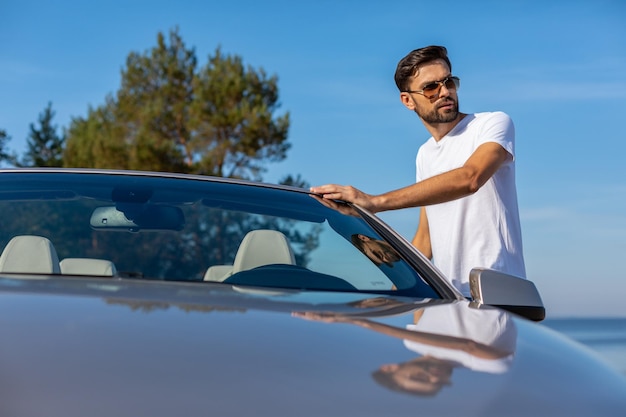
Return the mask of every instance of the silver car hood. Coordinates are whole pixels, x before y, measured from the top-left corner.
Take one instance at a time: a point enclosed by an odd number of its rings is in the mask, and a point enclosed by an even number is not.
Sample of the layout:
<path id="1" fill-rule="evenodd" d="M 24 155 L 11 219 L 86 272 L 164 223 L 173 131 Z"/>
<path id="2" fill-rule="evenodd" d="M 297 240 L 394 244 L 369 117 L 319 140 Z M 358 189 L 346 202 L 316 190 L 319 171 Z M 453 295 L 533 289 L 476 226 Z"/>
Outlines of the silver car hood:
<path id="1" fill-rule="evenodd" d="M 479 308 L 463 301 L 414 300 L 353 293 L 324 293 L 237 288 L 222 284 L 193 284 L 104 279 L 13 277 L 0 277 L 0 415 L 5 416 L 269 416 L 561 416 L 618 416 L 626 410 L 626 379 L 583 347 L 546 328 L 495 309 Z M 431 393 L 413 391 L 432 381 L 422 375 L 399 385 L 390 383 L 389 371 L 405 365 L 405 374 L 415 375 L 415 366 L 428 358 L 449 369 L 449 380 Z"/>

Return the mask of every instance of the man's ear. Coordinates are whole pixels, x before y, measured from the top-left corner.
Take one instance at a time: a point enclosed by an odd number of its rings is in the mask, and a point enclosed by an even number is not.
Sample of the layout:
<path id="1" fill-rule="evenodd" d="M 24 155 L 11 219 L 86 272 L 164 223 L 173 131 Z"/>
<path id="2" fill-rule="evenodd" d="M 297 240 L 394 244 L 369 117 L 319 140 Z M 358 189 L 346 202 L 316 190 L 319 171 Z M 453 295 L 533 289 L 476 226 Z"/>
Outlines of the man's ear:
<path id="1" fill-rule="evenodd" d="M 404 92 L 400 92 L 400 100 L 405 107 L 410 110 L 413 111 L 415 110 L 415 104 L 412 97 L 411 97 L 409 93 Z"/>

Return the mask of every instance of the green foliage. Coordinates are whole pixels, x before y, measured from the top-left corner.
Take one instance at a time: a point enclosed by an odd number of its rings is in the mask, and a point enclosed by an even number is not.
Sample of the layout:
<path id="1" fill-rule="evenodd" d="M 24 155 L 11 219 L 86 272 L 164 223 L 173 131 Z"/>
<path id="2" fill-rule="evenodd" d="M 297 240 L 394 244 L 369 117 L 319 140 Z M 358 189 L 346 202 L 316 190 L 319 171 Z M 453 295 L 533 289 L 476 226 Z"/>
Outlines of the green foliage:
<path id="1" fill-rule="evenodd" d="M 214 56 L 209 57 L 209 63 L 199 73 L 195 79 L 194 86 L 195 95 L 192 108 L 193 120 L 192 153 L 200 157 L 198 163 L 199 172 L 212 175 L 221 176 L 258 179 L 263 169 L 261 161 L 279 161 L 283 159 L 290 145 L 285 142 L 289 125 L 289 114 L 273 119 L 273 113 L 279 107 L 277 81 L 276 75 L 268 78 L 262 68 L 257 72 L 252 67 L 244 67 L 241 57 L 223 56 L 218 47 Z"/>
<path id="2" fill-rule="evenodd" d="M 40 118 L 41 129 L 31 128 L 31 140 L 26 160 L 38 166 L 56 166 L 123 169 L 188 173 L 257 180 L 261 180 L 266 164 L 283 160 L 290 147 L 287 138 L 290 123 L 289 114 L 275 115 L 280 107 L 277 76 L 268 76 L 263 69 L 244 65 L 242 57 L 223 54 L 218 47 L 203 68 L 199 69 L 194 49 L 187 48 L 177 30 L 172 30 L 167 38 L 160 32 L 157 37 L 157 45 L 144 53 L 130 52 L 121 73 L 121 86 L 115 94 L 109 94 L 101 106 L 89 107 L 86 117 L 73 118 L 67 131 L 67 139 L 57 136 L 50 123 L 53 115 L 50 105 Z M 133 237 L 124 256 L 114 261 L 123 270 L 144 261 L 149 263 L 141 266 L 142 273 L 157 278 L 178 275 L 193 277 L 200 273 L 209 265 L 231 259 L 245 233 L 256 228 L 271 228 L 285 231 L 295 246 L 296 257 L 303 266 L 308 260 L 308 253 L 319 244 L 317 227 L 289 233 L 290 228 L 276 219 L 245 216 L 239 213 L 196 213 L 190 210 L 186 218 L 198 228 L 177 238 L 166 234 L 153 235 L 140 233 Z M 66 256 L 79 253 L 89 256 L 119 244 L 114 235 L 83 233 L 78 224 L 66 224 L 68 235 L 74 233 L 73 238 L 63 239 L 59 251 Z M 299 177 L 288 176 L 282 183 L 306 187 L 306 183 Z M 51 230 L 59 219 L 49 216 L 51 221 L 43 226 L 41 233 Z M 24 215 L 25 225 L 31 222 L 27 213 L 36 209 L 26 205 Z M 160 252 L 154 259 L 143 255 L 154 251 Z M 3 156 L 3 140 L 0 136 L 0 160 Z M 64 218 L 76 218 L 69 211 Z M 62 159 L 57 151 L 64 147 Z M 15 224 L 15 233 L 23 226 Z M 185 260 L 182 270 L 180 260 Z"/>
<path id="3" fill-rule="evenodd" d="M 310 187 L 310 184 L 302 178 L 301 178 L 300 174 L 299 174 L 294 177 L 293 175 L 288 175 L 279 181 L 280 184 L 290 186 L 302 188 L 307 189 Z"/>
<path id="4" fill-rule="evenodd" d="M 64 156 L 64 166 L 69 167 L 78 167 L 124 169 L 129 169 L 128 147 L 124 137 L 124 128 L 116 123 L 115 114 L 116 106 L 114 101 L 109 95 L 104 105 L 96 109 L 89 108 L 87 119 L 73 119 L 69 129 Z"/>
<path id="5" fill-rule="evenodd" d="M 11 162 L 12 158 L 10 154 L 8 154 L 6 149 L 7 145 L 11 138 L 6 132 L 5 130 L 1 129 L 0 130 L 0 162 L 6 161 Z"/>
<path id="6" fill-rule="evenodd" d="M 19 166 L 54 167 L 59 167 L 63 166 L 63 154 L 66 140 L 65 135 L 59 135 L 57 132 L 57 126 L 52 125 L 52 120 L 55 114 L 52 110 L 52 104 L 48 103 L 47 107 L 40 114 L 38 120 L 39 124 L 38 127 L 31 123 L 29 135 L 27 139 L 27 151 L 21 161 L 16 163 Z"/>
<path id="7" fill-rule="evenodd" d="M 186 47 L 177 30 L 171 30 L 168 39 L 160 32 L 157 37 L 157 46 L 142 54 L 132 52 L 128 57 L 122 73 L 121 87 L 115 96 L 108 96 L 105 104 L 95 109 L 90 109 L 87 118 L 74 118 L 69 129 L 64 162 L 65 166 L 95 167 L 180 172 L 261 180 L 267 162 L 283 161 L 290 146 L 287 141 L 289 114 L 274 116 L 279 107 L 277 76 L 268 77 L 262 68 L 256 69 L 244 65 L 241 57 L 222 54 L 220 47 L 208 59 L 207 65 L 198 70 L 195 51 Z"/>

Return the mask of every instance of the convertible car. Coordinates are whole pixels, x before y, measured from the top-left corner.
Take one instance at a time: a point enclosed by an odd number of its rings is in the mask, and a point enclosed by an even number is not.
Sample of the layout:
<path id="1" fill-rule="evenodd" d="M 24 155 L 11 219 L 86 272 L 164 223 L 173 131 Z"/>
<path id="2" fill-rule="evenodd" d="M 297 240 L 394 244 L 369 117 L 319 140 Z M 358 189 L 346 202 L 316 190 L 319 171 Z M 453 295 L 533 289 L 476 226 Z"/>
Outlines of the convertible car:
<path id="1" fill-rule="evenodd" d="M 546 312 L 533 282 L 477 267 L 470 274 L 472 298 L 463 297 L 427 259 L 377 217 L 358 207 L 338 201 L 330 203 L 305 190 L 293 187 L 169 173 L 75 169 L 0 169 L 0 330 L 0 416 L 8 416 L 288 416 L 383 416 L 394 415 L 463 416 L 622 416 L 626 410 L 626 378 L 586 348 L 541 325 Z"/>

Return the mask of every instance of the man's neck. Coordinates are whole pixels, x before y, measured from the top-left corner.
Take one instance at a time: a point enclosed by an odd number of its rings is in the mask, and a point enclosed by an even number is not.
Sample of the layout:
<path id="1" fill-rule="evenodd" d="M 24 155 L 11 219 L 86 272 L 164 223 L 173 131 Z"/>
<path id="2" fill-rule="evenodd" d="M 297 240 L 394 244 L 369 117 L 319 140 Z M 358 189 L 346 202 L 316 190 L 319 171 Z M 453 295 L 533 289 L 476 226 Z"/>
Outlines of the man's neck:
<path id="1" fill-rule="evenodd" d="M 439 123 L 433 124 L 427 123 L 422 120 L 423 124 L 435 140 L 438 142 L 450 132 L 467 114 L 462 113 L 458 113 L 456 119 L 450 122 L 444 123 Z"/>

